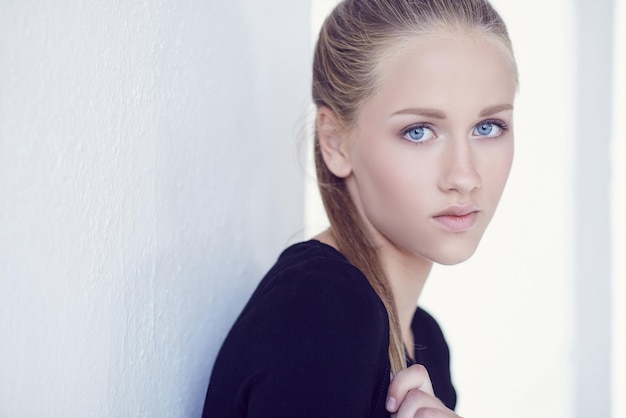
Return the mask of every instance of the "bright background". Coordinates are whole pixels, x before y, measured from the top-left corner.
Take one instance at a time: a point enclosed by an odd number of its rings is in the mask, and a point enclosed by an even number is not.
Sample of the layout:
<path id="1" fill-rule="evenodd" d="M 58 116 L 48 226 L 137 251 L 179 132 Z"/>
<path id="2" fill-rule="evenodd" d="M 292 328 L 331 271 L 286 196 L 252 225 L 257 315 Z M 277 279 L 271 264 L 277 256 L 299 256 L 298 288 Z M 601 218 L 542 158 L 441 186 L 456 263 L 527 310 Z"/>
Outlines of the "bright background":
<path id="1" fill-rule="evenodd" d="M 95 2 L 72 0 L 0 1 L 0 417 L 199 417 L 213 360 L 226 333 L 261 276 L 285 246 L 321 228 L 314 190 L 306 160 L 312 34 L 332 0 L 148 0 L 141 2 Z M 454 375 L 459 394 L 459 411 L 466 417 L 626 418 L 626 341 L 626 263 L 625 186 L 626 10 L 625 1 L 553 0 L 543 3 L 493 0 L 509 24 L 520 67 L 521 83 L 516 112 L 517 153 L 514 169 L 497 217 L 474 258 L 460 267 L 435 269 L 421 302 L 438 317 L 452 346 Z"/>

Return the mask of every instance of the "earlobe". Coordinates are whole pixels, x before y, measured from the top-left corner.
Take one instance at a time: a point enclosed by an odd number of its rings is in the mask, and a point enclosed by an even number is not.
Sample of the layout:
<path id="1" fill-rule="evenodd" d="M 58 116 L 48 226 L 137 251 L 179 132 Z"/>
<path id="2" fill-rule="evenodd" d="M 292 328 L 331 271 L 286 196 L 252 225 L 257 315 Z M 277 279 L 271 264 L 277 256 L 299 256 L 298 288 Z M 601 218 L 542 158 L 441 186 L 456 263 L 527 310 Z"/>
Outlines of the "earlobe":
<path id="1" fill-rule="evenodd" d="M 347 140 L 335 115 L 330 108 L 322 106 L 318 110 L 316 120 L 316 125 L 320 149 L 325 163 L 329 170 L 336 176 L 342 178 L 348 177 L 351 174 L 352 170 L 348 154 L 346 151 Z"/>

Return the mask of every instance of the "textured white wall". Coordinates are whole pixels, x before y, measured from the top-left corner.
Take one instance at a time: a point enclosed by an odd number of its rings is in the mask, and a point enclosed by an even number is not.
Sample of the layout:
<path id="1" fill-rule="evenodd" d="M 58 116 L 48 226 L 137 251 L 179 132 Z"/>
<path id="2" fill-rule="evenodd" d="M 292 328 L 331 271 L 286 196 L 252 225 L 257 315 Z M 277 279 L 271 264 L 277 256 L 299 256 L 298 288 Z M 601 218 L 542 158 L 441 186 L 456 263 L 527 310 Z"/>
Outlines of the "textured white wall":
<path id="1" fill-rule="evenodd" d="M 295 149 L 298 122 L 307 110 L 310 50 L 308 2 L 282 0 L 97 2 L 32 0 L 2 2 L 0 31 L 0 417 L 198 417 L 213 360 L 223 336 L 263 271 L 302 225 L 302 187 Z"/>

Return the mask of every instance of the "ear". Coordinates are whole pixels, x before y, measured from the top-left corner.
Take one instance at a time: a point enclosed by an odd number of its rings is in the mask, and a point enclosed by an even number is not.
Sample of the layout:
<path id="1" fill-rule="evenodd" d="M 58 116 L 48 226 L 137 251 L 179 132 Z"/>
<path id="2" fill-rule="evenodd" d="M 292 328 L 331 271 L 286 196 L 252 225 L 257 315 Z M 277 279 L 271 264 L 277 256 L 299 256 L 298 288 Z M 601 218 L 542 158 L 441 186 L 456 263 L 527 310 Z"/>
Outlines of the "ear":
<path id="1" fill-rule="evenodd" d="M 348 177 L 351 173 L 352 169 L 347 148 L 347 136 L 341 127 L 333 111 L 327 107 L 323 106 L 318 109 L 316 120 L 316 125 L 320 149 L 325 163 L 329 170 L 336 176 L 342 178 Z"/>

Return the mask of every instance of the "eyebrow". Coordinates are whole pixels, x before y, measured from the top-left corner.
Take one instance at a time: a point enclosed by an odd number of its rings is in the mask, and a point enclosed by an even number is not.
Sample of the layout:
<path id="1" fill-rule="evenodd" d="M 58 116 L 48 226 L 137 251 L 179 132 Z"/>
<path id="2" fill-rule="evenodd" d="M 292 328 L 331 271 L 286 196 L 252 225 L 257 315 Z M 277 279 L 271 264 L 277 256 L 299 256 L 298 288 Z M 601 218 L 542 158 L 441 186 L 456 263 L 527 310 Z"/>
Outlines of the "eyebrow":
<path id="1" fill-rule="evenodd" d="M 392 116 L 399 115 L 413 115 L 427 117 L 437 119 L 445 119 L 446 117 L 445 113 L 441 111 L 435 109 L 425 108 L 406 108 L 408 109 L 403 109 L 392 114 Z"/>
<path id="2" fill-rule="evenodd" d="M 403 109 L 392 114 L 392 116 L 399 115 L 413 115 L 432 118 L 437 119 L 445 119 L 446 117 L 445 113 L 439 110 L 430 108 L 406 108 L 408 109 Z M 513 106 L 510 104 L 502 104 L 489 107 L 480 112 L 482 113 L 478 116 L 483 117 L 490 116 L 506 110 L 512 110 Z"/>
<path id="3" fill-rule="evenodd" d="M 480 117 L 484 117 L 499 113 L 500 112 L 513 109 L 513 106 L 510 104 L 501 104 L 503 105 L 498 105 L 486 108 L 480 113 Z"/>

